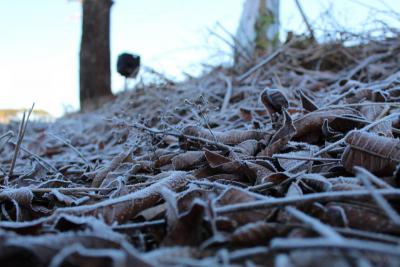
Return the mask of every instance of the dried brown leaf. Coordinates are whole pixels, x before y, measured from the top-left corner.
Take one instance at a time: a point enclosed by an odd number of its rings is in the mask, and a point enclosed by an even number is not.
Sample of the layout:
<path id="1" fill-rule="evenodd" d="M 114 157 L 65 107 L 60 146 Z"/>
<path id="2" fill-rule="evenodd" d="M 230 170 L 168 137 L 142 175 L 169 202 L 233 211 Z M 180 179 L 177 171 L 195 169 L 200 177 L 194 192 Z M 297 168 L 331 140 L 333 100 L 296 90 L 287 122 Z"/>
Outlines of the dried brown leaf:
<path id="1" fill-rule="evenodd" d="M 99 170 L 96 174 L 92 182 L 92 186 L 94 187 L 98 187 L 101 185 L 103 181 L 106 177 L 108 173 L 114 170 L 130 156 L 133 152 L 135 148 L 136 147 L 133 147 L 128 150 L 122 152 L 111 160 L 108 165 Z"/>
<path id="2" fill-rule="evenodd" d="M 312 99 L 307 96 L 301 89 L 299 93 L 300 94 L 301 102 L 303 107 L 306 111 L 310 111 L 311 112 L 317 110 L 318 110 L 318 106 L 314 103 Z"/>
<path id="3" fill-rule="evenodd" d="M 360 112 L 366 119 L 370 121 L 374 121 L 382 117 L 389 110 L 389 106 L 385 105 L 375 106 L 377 105 L 368 105 L 360 107 Z M 373 127 L 368 131 L 373 132 L 379 134 L 377 135 L 382 135 L 388 137 L 393 137 L 392 130 L 392 122 L 389 120 L 385 121 L 384 121 Z"/>
<path id="4" fill-rule="evenodd" d="M 305 174 L 301 175 L 298 179 L 303 183 L 301 184 L 307 187 L 302 189 L 306 192 L 311 190 L 313 192 L 311 193 L 320 192 L 327 192 L 331 190 L 332 189 L 332 185 L 328 179 L 321 175 L 316 173 L 307 173 L 309 174 Z"/>
<path id="5" fill-rule="evenodd" d="M 171 161 L 173 166 L 175 170 L 185 170 L 194 169 L 199 166 L 198 165 L 203 163 L 205 160 L 204 151 L 187 151 L 187 152 L 179 154 L 173 157 Z"/>
<path id="6" fill-rule="evenodd" d="M 265 245 L 273 238 L 278 236 L 282 236 L 286 234 L 288 230 L 284 225 L 280 225 L 271 223 L 267 223 L 262 221 L 258 221 L 253 223 L 249 223 L 238 228 L 234 232 L 230 238 L 231 245 L 236 246 L 250 246 Z"/>
<path id="7" fill-rule="evenodd" d="M 237 188 L 232 187 L 227 189 L 217 198 L 216 203 L 217 206 L 221 206 L 239 203 L 243 203 L 253 201 L 257 199 L 255 195 L 250 192 Z M 269 216 L 273 214 L 274 209 L 263 209 L 259 210 L 255 210 L 242 212 L 238 213 L 234 213 L 226 215 L 228 217 L 232 220 L 237 222 L 240 225 L 246 224 L 250 222 L 253 222 L 262 220 L 266 220 Z"/>
<path id="8" fill-rule="evenodd" d="M 275 153 L 279 152 L 291 139 L 292 137 L 296 135 L 296 129 L 293 124 L 291 117 L 285 109 L 283 112 L 283 124 L 281 128 L 274 134 L 270 140 L 268 145 L 267 146 L 264 150 L 260 152 L 260 155 L 271 156 Z"/>
<path id="9" fill-rule="evenodd" d="M 279 113 L 284 109 L 288 108 L 289 106 L 288 100 L 282 91 L 278 89 L 271 88 L 267 88 L 261 93 L 260 97 L 261 101 L 264 105 L 271 116 L 275 113 Z"/>
<path id="10" fill-rule="evenodd" d="M 354 116 L 358 115 L 357 111 L 352 109 L 336 108 L 331 109 L 314 111 L 306 115 L 301 118 L 294 121 L 293 123 L 296 130 L 296 134 L 294 137 L 299 140 L 301 140 L 309 138 L 308 134 L 309 135 L 317 135 L 319 138 L 321 135 L 322 127 L 326 119 L 330 126 L 332 121 L 339 117 L 342 117 L 346 115 L 350 115 Z"/>
<path id="11" fill-rule="evenodd" d="M 376 206 L 372 205 L 368 205 L 364 203 L 359 203 L 355 202 L 351 203 L 346 203 L 332 202 L 327 205 L 327 209 L 333 205 L 340 206 L 343 210 L 347 219 L 348 226 L 352 228 L 368 231 L 390 233 L 394 233 L 399 234 L 400 232 L 399 228 L 387 218 L 383 212 Z"/>
<path id="12" fill-rule="evenodd" d="M 205 210 L 205 203 L 199 200 L 195 200 L 191 205 L 188 211 L 181 214 L 179 213 L 175 196 L 171 195 L 166 197 L 166 190 L 163 190 L 163 196 L 168 204 L 167 207 L 167 234 L 162 242 L 164 246 L 176 245 L 189 246 L 195 246 L 200 244 L 202 240 L 203 231 L 202 223 Z"/>
<path id="13" fill-rule="evenodd" d="M 249 156 L 255 156 L 259 150 L 260 146 L 260 145 L 259 141 L 253 139 L 249 139 L 249 140 L 244 141 L 237 145 L 235 148 L 239 149 L 244 155 Z"/>
<path id="14" fill-rule="evenodd" d="M 353 166 L 360 166 L 365 168 L 371 172 L 376 173 L 382 172 L 392 174 L 395 168 L 396 163 L 400 161 L 400 141 L 396 139 L 375 135 L 377 134 L 361 131 L 353 131 L 348 133 L 345 139 L 347 146 L 345 151 L 342 157 L 343 165 L 348 172 L 353 172 Z"/>

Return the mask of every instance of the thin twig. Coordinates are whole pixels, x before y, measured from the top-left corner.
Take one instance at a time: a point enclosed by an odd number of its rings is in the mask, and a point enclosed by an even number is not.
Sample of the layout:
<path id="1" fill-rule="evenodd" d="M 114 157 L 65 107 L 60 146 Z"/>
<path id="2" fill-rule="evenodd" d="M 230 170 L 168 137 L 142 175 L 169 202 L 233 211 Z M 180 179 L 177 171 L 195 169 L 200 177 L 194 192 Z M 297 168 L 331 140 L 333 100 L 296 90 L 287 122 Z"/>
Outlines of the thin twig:
<path id="1" fill-rule="evenodd" d="M 100 188 L 96 187 L 72 187 L 70 188 L 30 188 L 31 192 L 34 193 L 48 193 L 52 191 L 53 190 L 57 190 L 64 193 L 84 192 L 97 191 L 110 191 L 118 189 L 118 187 L 104 187 Z M 146 183 L 141 183 L 129 185 L 125 185 L 127 189 L 128 188 L 136 188 L 145 186 L 155 183 L 153 182 L 144 182 Z"/>
<path id="2" fill-rule="evenodd" d="M 314 32 L 303 9 L 301 5 L 299 0 L 295 0 L 295 2 L 302 17 L 310 34 L 310 37 L 313 38 L 314 38 Z"/>
<path id="3" fill-rule="evenodd" d="M 391 243 L 396 244 L 400 244 L 400 238 L 396 237 L 386 234 L 369 231 L 362 230 L 349 228 L 348 227 L 344 228 L 340 227 L 334 227 L 335 230 L 342 235 L 354 237 L 362 239 L 368 239 L 381 242 Z"/>
<path id="4" fill-rule="evenodd" d="M 135 223 L 124 224 L 118 225 L 111 227 L 115 230 L 135 230 L 142 229 L 150 227 L 158 226 L 162 226 L 166 223 L 165 219 L 160 219 L 158 220 L 150 221 Z"/>
<path id="5" fill-rule="evenodd" d="M 341 160 L 342 159 L 328 158 L 308 157 L 295 156 L 280 154 L 275 154 L 271 157 L 274 158 L 286 159 L 299 160 L 313 161 L 330 162 L 340 162 Z"/>
<path id="6" fill-rule="evenodd" d="M 389 255 L 397 257 L 400 257 L 400 251 L 397 245 L 391 245 L 370 241 L 365 240 L 347 239 L 343 242 L 337 242 L 337 241 L 325 238 L 277 238 L 273 240 L 272 239 L 270 248 L 271 250 L 280 251 L 285 251 L 297 249 L 339 249 L 364 251 L 376 253 L 380 255 Z"/>
<path id="7" fill-rule="evenodd" d="M 340 95 L 336 98 L 334 99 L 330 102 L 326 104 L 326 107 L 333 107 L 335 103 L 339 102 L 341 100 L 349 95 L 353 94 L 356 91 L 353 89 L 351 89 L 346 92 Z M 320 108 L 318 109 L 325 109 L 322 107 Z"/>
<path id="8" fill-rule="evenodd" d="M 318 193 L 309 194 L 301 196 L 281 198 L 274 198 L 263 200 L 254 201 L 223 206 L 216 209 L 216 213 L 222 214 L 243 211 L 247 211 L 255 209 L 264 209 L 274 207 L 279 207 L 291 205 L 301 205 L 318 201 L 320 202 L 324 202 L 342 200 L 351 200 L 370 199 L 371 197 L 369 190 L 358 190 L 356 191 L 345 191 Z M 400 190 L 396 189 L 380 189 L 376 191 L 387 198 L 400 199 Z"/>
<path id="9" fill-rule="evenodd" d="M 242 81 L 250 75 L 266 64 L 268 63 L 281 53 L 284 50 L 285 46 L 282 46 L 276 50 L 272 53 L 267 56 L 263 59 L 257 64 L 244 73 L 235 79 L 238 81 Z"/>
<path id="10" fill-rule="evenodd" d="M 388 51 L 388 52 L 380 54 L 375 54 L 370 56 L 366 58 L 362 61 L 354 68 L 350 71 L 351 72 L 346 71 L 347 74 L 344 79 L 350 79 L 358 72 L 370 64 L 383 59 L 385 58 L 393 55 L 393 53 L 392 51 Z"/>
<path id="11" fill-rule="evenodd" d="M 343 237 L 338 234 L 334 229 L 329 226 L 324 224 L 320 221 L 291 206 L 287 206 L 285 210 L 290 214 L 296 218 L 309 225 L 316 231 L 327 238 L 328 238 L 333 241 L 337 241 L 338 242 L 343 241 Z"/>
<path id="12" fill-rule="evenodd" d="M 52 133 L 46 133 L 60 141 L 73 150 L 84 162 L 90 169 L 93 169 L 92 164 L 85 158 L 83 154 L 68 141 Z"/>
<path id="13" fill-rule="evenodd" d="M 5 133 L 1 135 L 0 136 L 0 140 L 7 137 L 14 135 L 14 132 L 10 130 L 11 131 L 8 131 Z"/>

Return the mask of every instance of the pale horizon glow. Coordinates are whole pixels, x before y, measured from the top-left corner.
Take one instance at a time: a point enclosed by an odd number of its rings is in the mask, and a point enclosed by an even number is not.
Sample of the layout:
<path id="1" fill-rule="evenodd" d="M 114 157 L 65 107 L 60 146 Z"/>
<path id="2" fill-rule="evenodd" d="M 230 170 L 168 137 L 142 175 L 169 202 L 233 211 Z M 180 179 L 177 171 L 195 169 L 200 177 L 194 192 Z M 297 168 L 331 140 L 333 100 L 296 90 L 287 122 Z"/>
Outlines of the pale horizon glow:
<path id="1" fill-rule="evenodd" d="M 0 43 L 0 109 L 13 108 L 29 108 L 34 101 L 38 109 L 43 109 L 55 116 L 60 116 L 67 110 L 76 110 L 79 105 L 79 51 L 81 28 L 80 14 L 82 9 L 79 3 L 65 0 L 51 0 L 29 1 L 0 1 L 0 29 L 2 33 Z M 145 1 L 115 0 L 111 13 L 111 32 L 112 86 L 114 94 L 123 88 L 123 79 L 115 72 L 115 62 L 119 53 L 127 51 L 140 54 L 144 65 L 148 66 L 172 78 L 182 79 L 182 73 L 200 74 L 202 63 L 219 63 L 229 61 L 229 47 L 221 41 L 209 34 L 209 29 L 224 33 L 215 25 L 219 23 L 231 33 L 235 33 L 244 0 L 220 0 L 216 1 L 206 0 L 153 0 Z M 362 23 L 368 18 L 382 19 L 392 27 L 399 27 L 399 21 L 373 13 L 367 6 L 377 7 L 386 11 L 388 7 L 400 13 L 400 0 L 366 0 L 362 1 L 340 0 L 300 0 L 311 22 L 317 27 L 328 27 L 336 22 L 317 20 L 321 13 L 329 9 L 336 21 L 350 30 L 362 30 L 366 26 Z M 282 33 L 292 29 L 296 32 L 304 31 L 305 27 L 293 0 L 281 0 L 281 17 Z"/>

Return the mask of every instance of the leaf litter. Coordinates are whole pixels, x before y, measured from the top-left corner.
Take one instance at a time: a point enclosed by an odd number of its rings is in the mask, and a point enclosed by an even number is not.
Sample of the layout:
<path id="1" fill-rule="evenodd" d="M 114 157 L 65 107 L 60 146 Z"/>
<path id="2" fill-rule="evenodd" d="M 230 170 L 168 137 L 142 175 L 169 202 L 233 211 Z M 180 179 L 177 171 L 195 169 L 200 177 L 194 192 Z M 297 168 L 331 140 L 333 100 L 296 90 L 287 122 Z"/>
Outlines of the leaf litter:
<path id="1" fill-rule="evenodd" d="M 398 266 L 400 261 L 400 204 L 400 158 L 399 154 L 400 112 L 400 40 L 397 36 L 349 46 L 339 42 L 319 44 L 300 37 L 287 44 L 270 56 L 260 58 L 245 71 L 234 68 L 216 68 L 199 78 L 191 78 L 181 83 L 162 80 L 150 85 L 138 85 L 134 91 L 121 93 L 117 99 L 94 112 L 83 114 L 71 114 L 51 124 L 29 121 L 29 115 L 19 124 L 15 122 L 0 126 L 0 266 L 326 266 Z"/>

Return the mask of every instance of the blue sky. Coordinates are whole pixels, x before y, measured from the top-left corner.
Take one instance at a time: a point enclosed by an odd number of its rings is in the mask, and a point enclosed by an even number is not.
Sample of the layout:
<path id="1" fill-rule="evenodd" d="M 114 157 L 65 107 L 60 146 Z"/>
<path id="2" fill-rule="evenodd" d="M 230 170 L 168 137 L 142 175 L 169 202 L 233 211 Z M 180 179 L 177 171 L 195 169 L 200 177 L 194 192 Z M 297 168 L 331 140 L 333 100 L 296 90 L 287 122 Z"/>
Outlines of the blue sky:
<path id="1" fill-rule="evenodd" d="M 57 116 L 61 115 L 66 107 L 78 108 L 78 91 L 78 60 L 81 24 L 80 17 L 81 6 L 78 2 L 63 0 L 14 0 L 0 2 L 0 108 L 18 108 L 29 107 L 32 102 L 36 102 L 36 107 L 44 109 Z M 182 71 L 197 73 L 201 63 L 223 61 L 227 59 L 223 52 L 228 53 L 230 49 L 216 38 L 210 36 L 208 29 L 218 30 L 215 23 L 220 22 L 228 31 L 235 33 L 244 0 L 115 0 L 111 15 L 111 46 L 113 91 L 116 92 L 122 88 L 123 80 L 115 71 L 115 59 L 120 52 L 131 51 L 139 53 L 144 64 L 166 74 L 171 77 L 181 77 Z M 378 15 L 370 10 L 367 5 L 387 10 L 389 7 L 400 13 L 400 0 L 386 0 L 383 5 L 381 0 L 362 0 L 358 1 L 346 0 L 302 0 L 303 7 L 315 27 L 329 28 L 336 23 L 329 19 L 319 19 L 321 13 L 329 9 L 338 23 L 352 29 L 359 30 L 365 28 L 365 19 L 381 19 L 398 28 L 400 22 L 383 15 Z M 283 31 L 290 30 L 301 31 L 305 28 L 292 0 L 281 0 L 281 20 Z"/>

